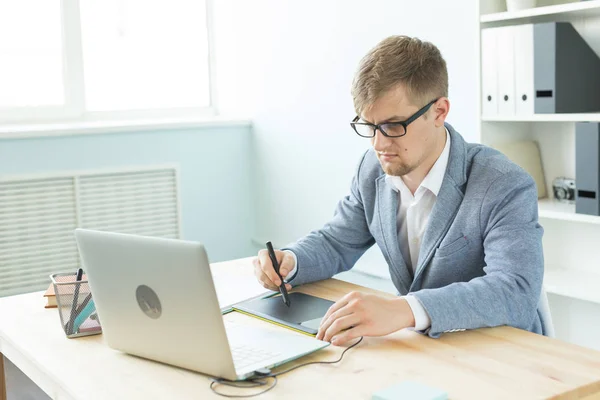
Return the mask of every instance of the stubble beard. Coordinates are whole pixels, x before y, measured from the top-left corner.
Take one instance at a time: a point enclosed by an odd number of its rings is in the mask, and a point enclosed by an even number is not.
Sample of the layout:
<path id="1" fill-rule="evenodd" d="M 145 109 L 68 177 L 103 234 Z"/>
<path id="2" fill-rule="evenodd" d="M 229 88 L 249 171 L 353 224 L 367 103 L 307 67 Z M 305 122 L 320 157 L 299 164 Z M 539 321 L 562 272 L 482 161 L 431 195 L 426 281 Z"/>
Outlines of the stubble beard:
<path id="1" fill-rule="evenodd" d="M 413 171 L 416 167 L 402 163 L 398 164 L 385 164 L 380 161 L 382 168 L 387 175 L 394 176 L 403 176 L 408 174 Z"/>

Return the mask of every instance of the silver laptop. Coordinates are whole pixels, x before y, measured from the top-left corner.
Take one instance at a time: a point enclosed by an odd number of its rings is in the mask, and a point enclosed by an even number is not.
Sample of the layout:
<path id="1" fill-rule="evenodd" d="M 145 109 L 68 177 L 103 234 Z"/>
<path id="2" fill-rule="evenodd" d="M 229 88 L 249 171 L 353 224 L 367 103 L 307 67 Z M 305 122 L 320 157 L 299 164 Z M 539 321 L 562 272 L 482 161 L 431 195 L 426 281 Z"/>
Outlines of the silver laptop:
<path id="1" fill-rule="evenodd" d="M 311 337 L 287 331 L 229 323 L 222 318 L 205 250 L 201 243 L 77 229 L 75 233 L 79 250 L 106 341 L 110 347 L 131 354 L 230 380 L 242 380 L 254 375 L 254 371 L 263 368 L 271 368 L 323 348 L 330 344 Z"/>

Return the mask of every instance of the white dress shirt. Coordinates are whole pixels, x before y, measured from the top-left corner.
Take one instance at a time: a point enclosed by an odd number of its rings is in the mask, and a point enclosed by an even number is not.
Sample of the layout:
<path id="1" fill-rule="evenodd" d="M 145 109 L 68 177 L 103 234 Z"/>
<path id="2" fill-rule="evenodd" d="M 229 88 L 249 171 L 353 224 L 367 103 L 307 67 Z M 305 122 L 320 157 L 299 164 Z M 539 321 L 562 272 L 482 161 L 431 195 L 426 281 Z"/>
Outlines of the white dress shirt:
<path id="1" fill-rule="evenodd" d="M 397 229 L 400 248 L 407 266 L 415 273 L 418 265 L 421 243 L 430 215 L 435 203 L 442 184 L 449 158 L 450 144 L 450 135 L 446 128 L 446 141 L 444 149 L 413 195 L 400 176 L 389 176 L 385 177 L 398 193 L 399 197 L 397 217 Z M 429 316 L 420 302 L 417 298 L 409 294 L 405 297 L 413 313 L 415 320 L 415 330 L 425 330 L 430 327 L 431 323 Z"/>
<path id="2" fill-rule="evenodd" d="M 399 204 L 396 218 L 399 244 L 402 253 L 407 266 L 413 270 L 413 276 L 418 265 L 421 242 L 426 229 L 428 220 L 442 184 L 448 162 L 450 149 L 450 135 L 446 128 L 446 142 L 443 151 L 413 195 L 404 182 L 401 177 L 387 175 L 386 178 L 399 196 Z M 423 306 L 417 298 L 409 294 L 405 297 L 413 313 L 415 320 L 415 330 L 427 330 L 431 324 L 430 318 Z M 288 275 L 286 282 L 292 279 L 297 271 L 297 256 L 291 251 L 286 249 L 294 258 L 294 268 Z"/>

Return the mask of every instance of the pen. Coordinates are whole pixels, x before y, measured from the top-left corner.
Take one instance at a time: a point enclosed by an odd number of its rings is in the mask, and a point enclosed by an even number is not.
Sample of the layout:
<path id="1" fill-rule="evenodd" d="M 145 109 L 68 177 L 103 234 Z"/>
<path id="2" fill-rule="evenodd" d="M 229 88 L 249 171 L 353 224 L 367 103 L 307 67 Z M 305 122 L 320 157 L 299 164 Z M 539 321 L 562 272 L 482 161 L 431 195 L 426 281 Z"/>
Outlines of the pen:
<path id="1" fill-rule="evenodd" d="M 76 321 L 77 317 L 88 304 L 92 297 L 91 293 L 89 293 L 81 304 L 77 306 L 76 310 L 75 311 L 75 319 Z"/>
<path id="2" fill-rule="evenodd" d="M 73 325 L 76 315 L 75 315 L 78 302 L 78 297 L 79 293 L 80 285 L 79 283 L 75 283 L 74 294 L 71 311 L 69 321 L 68 321 L 66 330 L 68 335 L 73 333 Z M 82 268 L 78 268 L 76 276 L 76 282 L 80 282 L 82 279 L 83 272 Z"/>
<path id="3" fill-rule="evenodd" d="M 289 307 L 291 303 L 282 277 L 279 271 L 279 265 L 271 242 L 267 242 L 266 245 L 268 250 L 269 256 L 272 262 L 274 269 L 276 273 L 279 277 L 281 281 L 279 288 L 280 294 L 281 292 L 283 302 Z"/>

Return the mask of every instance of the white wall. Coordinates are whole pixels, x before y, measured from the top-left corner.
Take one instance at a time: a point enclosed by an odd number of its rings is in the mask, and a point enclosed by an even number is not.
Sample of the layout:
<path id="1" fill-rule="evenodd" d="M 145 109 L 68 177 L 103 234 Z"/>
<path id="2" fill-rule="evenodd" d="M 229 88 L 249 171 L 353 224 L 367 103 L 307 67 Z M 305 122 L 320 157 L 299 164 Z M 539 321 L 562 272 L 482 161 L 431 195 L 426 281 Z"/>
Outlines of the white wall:
<path id="1" fill-rule="evenodd" d="M 248 126 L 186 128 L 184 129 L 157 130 L 90 135 L 81 135 L 0 140 L 0 175 L 29 174 L 164 164 L 177 164 L 180 168 L 180 191 L 183 239 L 200 241 L 206 246 L 211 262 L 251 256 L 255 252 L 249 241 L 254 229 L 253 206 L 245 197 L 252 187 L 249 181 L 251 131 Z M 0 241 L 4 237 L 0 229 Z"/>
<path id="2" fill-rule="evenodd" d="M 423 2 L 411 1 L 306 0 L 302 1 L 258 0 L 217 0 L 215 5 L 219 98 L 221 112 L 249 115 L 254 121 L 257 200 L 257 241 L 271 240 L 278 245 L 283 245 L 321 226 L 331 217 L 338 200 L 346 194 L 359 157 L 369 145 L 368 139 L 362 139 L 353 133 L 349 124 L 354 115 L 350 89 L 352 79 L 360 58 L 383 38 L 395 34 L 405 34 L 433 42 L 439 47 L 449 66 L 451 110 L 448 120 L 469 140 L 477 139 L 477 69 L 478 61 L 477 6 L 474 0 L 447 1 L 437 0 Z"/>

